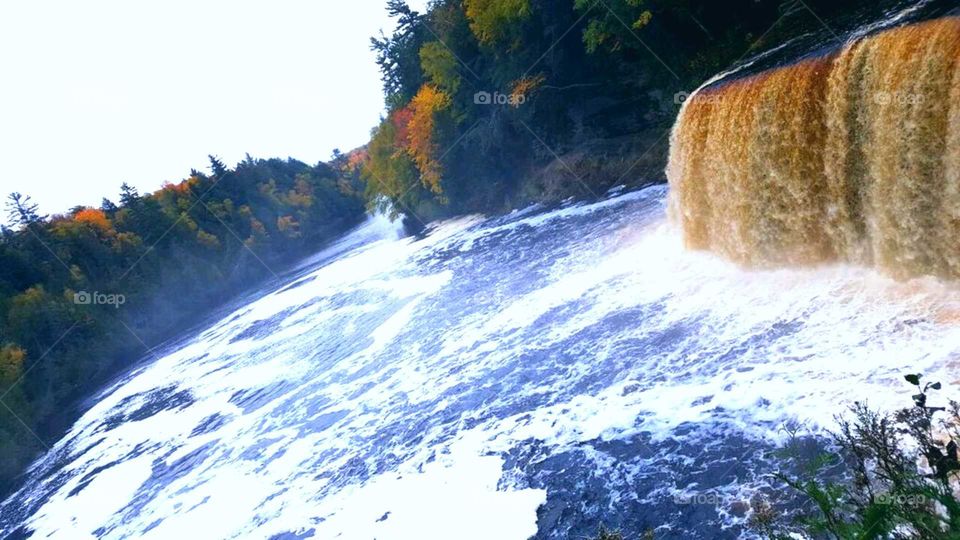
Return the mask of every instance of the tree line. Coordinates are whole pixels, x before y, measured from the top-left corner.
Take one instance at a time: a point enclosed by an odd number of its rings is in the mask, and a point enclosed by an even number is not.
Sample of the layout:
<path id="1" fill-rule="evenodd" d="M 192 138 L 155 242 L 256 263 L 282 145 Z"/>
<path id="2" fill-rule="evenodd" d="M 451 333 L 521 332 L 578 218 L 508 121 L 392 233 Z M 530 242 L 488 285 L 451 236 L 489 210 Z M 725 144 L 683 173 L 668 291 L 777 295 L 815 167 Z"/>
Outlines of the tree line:
<path id="1" fill-rule="evenodd" d="M 784 43 L 796 45 L 770 59 L 789 61 L 820 46 L 837 46 L 842 32 L 904 4 L 902 0 L 476 0 L 434 0 L 423 14 L 412 9 L 402 0 L 388 0 L 388 12 L 398 20 L 395 32 L 372 40 L 382 75 L 387 113 L 372 134 L 363 170 L 369 201 L 391 201 L 393 210 L 423 222 L 437 217 L 469 212 L 498 212 L 535 201 L 561 200 L 570 196 L 594 198 L 616 184 L 634 185 L 663 180 L 669 131 L 685 95 L 711 77 L 740 61 Z"/>
<path id="2" fill-rule="evenodd" d="M 28 196 L 13 192 L 6 201 L 9 225 L 0 228 L 0 482 L 7 483 L 47 444 L 42 439 L 55 436 L 72 420 L 70 412 L 62 412 L 119 368 L 145 355 L 146 350 L 241 290 L 268 278 L 293 259 L 309 253 L 362 220 L 365 214 L 361 179 L 349 156 L 337 153 L 331 162 L 312 166 L 293 160 L 247 158 L 231 169 L 212 156 L 209 175 L 195 170 L 184 180 L 145 195 L 124 183 L 117 203 L 105 198 L 99 208 L 77 206 L 64 214 L 44 216 Z"/>

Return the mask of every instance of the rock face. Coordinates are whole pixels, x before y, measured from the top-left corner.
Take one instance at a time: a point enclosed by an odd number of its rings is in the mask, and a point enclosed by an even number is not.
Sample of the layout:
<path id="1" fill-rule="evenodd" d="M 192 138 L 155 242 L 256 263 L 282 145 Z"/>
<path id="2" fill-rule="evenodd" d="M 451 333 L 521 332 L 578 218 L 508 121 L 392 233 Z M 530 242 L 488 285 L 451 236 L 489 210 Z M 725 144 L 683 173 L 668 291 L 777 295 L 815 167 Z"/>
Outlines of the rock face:
<path id="1" fill-rule="evenodd" d="M 699 91 L 687 101 L 673 130 L 667 175 L 671 185 L 671 215 L 682 227 L 687 247 L 714 251 L 738 263 L 756 267 L 804 265 L 835 261 L 874 266 L 897 278 L 930 275 L 954 279 L 960 275 L 960 17 L 947 17 L 892 29 L 848 43 L 840 50 Z"/>

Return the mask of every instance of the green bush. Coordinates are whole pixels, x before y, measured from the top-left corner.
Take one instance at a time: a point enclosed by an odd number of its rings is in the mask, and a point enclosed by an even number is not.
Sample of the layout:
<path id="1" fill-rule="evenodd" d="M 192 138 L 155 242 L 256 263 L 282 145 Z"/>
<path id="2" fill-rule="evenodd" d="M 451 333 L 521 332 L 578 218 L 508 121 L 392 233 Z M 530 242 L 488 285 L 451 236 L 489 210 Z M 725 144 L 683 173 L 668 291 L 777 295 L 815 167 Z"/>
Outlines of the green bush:
<path id="1" fill-rule="evenodd" d="M 804 537 L 850 540 L 883 539 L 960 539 L 960 505 L 953 487 L 960 467 L 957 442 L 960 438 L 960 404 L 951 400 L 948 407 L 929 405 L 930 392 L 942 389 L 940 383 L 923 383 L 921 374 L 912 374 L 904 377 L 918 392 L 912 396 L 913 405 L 890 414 L 876 411 L 861 403 L 854 403 L 848 416 L 838 418 L 839 430 L 831 435 L 837 452 L 824 454 L 800 463 L 801 474 L 777 473 L 776 477 L 801 495 L 810 510 L 790 519 L 773 511 L 767 502 L 754 501 L 751 523 L 754 530 L 766 538 L 780 539 Z M 839 480 L 824 480 L 824 470 L 838 464 L 844 472 Z M 793 439 L 782 455 L 792 460 L 798 460 Z"/>

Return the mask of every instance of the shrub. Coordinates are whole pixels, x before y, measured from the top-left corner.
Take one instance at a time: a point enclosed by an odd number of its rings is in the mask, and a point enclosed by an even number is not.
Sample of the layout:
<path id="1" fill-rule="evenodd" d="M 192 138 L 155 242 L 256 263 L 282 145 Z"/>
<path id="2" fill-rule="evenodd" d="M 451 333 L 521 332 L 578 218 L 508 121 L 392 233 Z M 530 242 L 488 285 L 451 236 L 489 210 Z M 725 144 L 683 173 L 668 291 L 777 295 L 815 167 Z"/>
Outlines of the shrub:
<path id="1" fill-rule="evenodd" d="M 764 503 L 755 504 L 751 524 L 755 531 L 768 538 L 796 538 L 796 533 L 816 538 L 855 539 L 960 539 L 960 505 L 953 487 L 959 467 L 957 442 L 960 438 L 960 404 L 951 400 L 949 407 L 931 406 L 929 402 L 930 392 L 942 389 L 940 383 L 923 383 L 921 374 L 910 374 L 904 379 L 918 391 L 912 396 L 913 406 L 889 414 L 876 411 L 861 403 L 854 403 L 848 416 L 838 418 L 839 430 L 831 436 L 838 452 L 808 460 L 801 469 L 809 472 L 798 475 L 779 473 L 775 476 L 800 494 L 813 508 L 790 523 L 771 518 L 769 512 L 763 513 Z M 828 466 L 840 464 L 845 472 L 839 481 L 822 480 L 823 472 Z"/>

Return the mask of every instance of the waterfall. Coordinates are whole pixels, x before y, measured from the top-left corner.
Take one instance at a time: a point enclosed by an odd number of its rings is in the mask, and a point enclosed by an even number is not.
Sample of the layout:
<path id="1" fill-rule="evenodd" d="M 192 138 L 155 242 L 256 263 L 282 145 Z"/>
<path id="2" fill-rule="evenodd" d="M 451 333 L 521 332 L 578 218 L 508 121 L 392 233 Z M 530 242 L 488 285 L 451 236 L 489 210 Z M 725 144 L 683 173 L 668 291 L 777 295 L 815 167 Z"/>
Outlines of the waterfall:
<path id="1" fill-rule="evenodd" d="M 835 261 L 874 266 L 899 279 L 927 275 L 960 278 L 960 64 L 960 17 L 947 17 L 892 29 L 850 41 L 839 50 L 698 91 L 687 101 L 673 129 L 667 174 L 671 187 L 671 217 L 681 226 L 687 248 L 713 251 L 742 265 L 752 267 L 799 266 Z"/>

